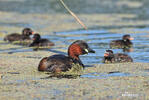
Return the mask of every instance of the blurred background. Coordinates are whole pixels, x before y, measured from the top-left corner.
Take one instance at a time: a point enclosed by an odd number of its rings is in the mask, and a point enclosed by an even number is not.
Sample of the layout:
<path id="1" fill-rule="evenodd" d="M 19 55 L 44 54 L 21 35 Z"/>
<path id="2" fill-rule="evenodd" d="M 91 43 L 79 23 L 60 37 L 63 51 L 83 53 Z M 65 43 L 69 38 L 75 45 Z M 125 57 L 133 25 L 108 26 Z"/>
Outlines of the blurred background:
<path id="1" fill-rule="evenodd" d="M 52 49 L 66 52 L 69 45 L 74 41 L 78 39 L 84 40 L 88 42 L 91 47 L 96 50 L 96 54 L 91 54 L 83 56 L 81 58 L 85 64 L 94 64 L 101 63 L 103 56 L 104 51 L 109 48 L 109 41 L 117 39 L 121 39 L 123 34 L 129 34 L 136 39 L 132 41 L 134 43 L 133 52 L 124 52 L 132 56 L 135 62 L 149 62 L 149 41 L 148 37 L 149 29 L 149 1 L 147 0 L 63 0 L 66 4 L 72 11 L 78 15 L 78 16 L 84 23 L 88 27 L 88 31 L 84 30 L 76 21 L 67 11 L 62 5 L 59 0 L 0 0 L 0 40 L 2 41 L 4 36 L 12 32 L 20 32 L 25 27 L 30 27 L 41 34 L 42 34 L 42 37 L 47 38 L 52 41 L 56 43 L 56 46 Z M 114 53 L 120 52 L 124 51 L 120 49 L 114 49 Z M 11 52 L 18 52 L 16 50 Z M 5 50 L 4 49 L 1 53 Z"/>
<path id="2" fill-rule="evenodd" d="M 111 13 L 116 13 L 123 14 L 121 13 L 136 14 L 138 19 L 148 19 L 148 15 L 149 13 L 148 8 L 149 1 L 147 0 L 91 0 L 64 0 L 64 1 L 69 7 L 71 9 L 76 13 L 79 14 L 97 14 L 102 13 L 106 14 Z M 60 1 L 58 0 L 20 0 L 0 0 L 0 10 L 6 12 L 15 12 L 24 14 L 29 13 L 37 13 L 44 14 L 48 13 L 52 14 L 59 13 L 67 13 L 67 12 L 60 3 Z"/>

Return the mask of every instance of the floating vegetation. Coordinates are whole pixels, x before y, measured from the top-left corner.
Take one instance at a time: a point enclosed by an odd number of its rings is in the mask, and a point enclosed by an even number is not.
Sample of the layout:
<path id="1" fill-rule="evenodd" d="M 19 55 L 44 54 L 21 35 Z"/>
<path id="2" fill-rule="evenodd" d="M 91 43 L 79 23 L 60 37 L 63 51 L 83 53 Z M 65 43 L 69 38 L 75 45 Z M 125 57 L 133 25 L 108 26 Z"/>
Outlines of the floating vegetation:
<path id="1" fill-rule="evenodd" d="M 11 42 L 16 45 L 20 45 L 27 46 L 32 43 L 32 40 L 26 40 L 22 41 L 17 41 Z"/>
<path id="2" fill-rule="evenodd" d="M 73 66 L 69 71 L 56 73 L 48 73 L 50 76 L 46 78 L 58 77 L 56 78 L 76 78 L 83 74 L 83 66 L 82 66 L 79 64 L 74 64 L 71 66 Z"/>

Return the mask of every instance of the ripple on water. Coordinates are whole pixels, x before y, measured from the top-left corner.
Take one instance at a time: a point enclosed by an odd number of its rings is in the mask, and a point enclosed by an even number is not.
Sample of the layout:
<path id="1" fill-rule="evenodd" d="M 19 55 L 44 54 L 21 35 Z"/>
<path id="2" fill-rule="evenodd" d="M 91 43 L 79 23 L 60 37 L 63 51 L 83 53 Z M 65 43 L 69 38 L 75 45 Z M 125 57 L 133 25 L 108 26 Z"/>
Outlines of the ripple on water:
<path id="1" fill-rule="evenodd" d="M 55 43 L 57 45 L 52 48 L 49 50 L 56 53 L 60 53 L 65 54 L 68 52 L 60 52 L 56 50 L 61 49 L 63 50 L 61 51 L 67 51 L 69 45 L 74 41 L 79 39 L 82 40 L 86 41 L 92 49 L 93 49 L 97 52 L 95 54 L 91 54 L 85 55 L 80 56 L 84 64 L 90 65 L 93 64 L 100 64 L 102 63 L 103 55 L 106 49 L 109 49 L 109 45 L 110 41 L 117 39 L 121 39 L 124 34 L 122 33 L 112 33 L 107 31 L 109 30 L 72 30 L 74 31 L 54 32 L 54 35 L 43 35 L 42 38 L 46 38 Z M 144 33 L 144 31 L 149 31 L 149 28 L 133 28 L 135 29 L 131 31 L 134 32 L 138 31 L 136 32 L 138 33 L 132 34 L 130 35 L 136 39 L 132 41 L 134 44 L 133 48 L 133 52 L 126 53 L 129 55 L 134 59 L 134 62 L 149 62 L 149 53 L 148 55 L 149 47 L 148 43 L 149 45 L 148 33 Z M 12 49 L 8 51 L 11 52 L 25 52 L 33 50 L 31 49 L 20 49 L 12 50 Z M 119 49 L 113 49 L 114 52 L 117 53 L 123 52 L 123 50 Z M 0 53 L 5 52 L 8 50 L 1 50 Z"/>
<path id="2" fill-rule="evenodd" d="M 94 64 L 101 63 L 102 59 L 103 59 L 103 55 L 106 49 L 109 49 L 109 45 L 110 41 L 117 39 L 121 39 L 124 34 L 122 33 L 116 34 L 118 33 L 111 33 L 106 30 L 87 30 L 89 31 L 83 30 L 74 31 L 58 32 L 55 32 L 56 35 L 61 36 L 61 35 L 66 37 L 64 39 L 68 41 L 72 41 L 70 42 L 65 42 L 66 45 L 70 45 L 71 43 L 71 42 L 76 41 L 74 40 L 80 39 L 84 40 L 88 42 L 91 48 L 92 48 L 97 52 L 94 54 L 90 54 L 81 56 L 81 58 L 85 64 Z M 149 62 L 149 56 L 147 52 L 149 51 L 149 45 L 148 33 L 144 33 L 144 31 L 148 31 L 149 29 L 149 28 L 133 28 L 135 29 L 131 31 L 136 34 L 132 34 L 130 35 L 136 39 L 132 41 L 134 43 L 133 52 L 126 53 L 131 56 L 134 60 L 134 62 Z M 120 49 L 113 49 L 115 53 L 119 53 L 124 51 Z M 63 48 L 66 49 L 68 48 Z M 136 32 L 138 33 L 135 33 Z M 91 58 L 93 59 L 90 59 Z"/>

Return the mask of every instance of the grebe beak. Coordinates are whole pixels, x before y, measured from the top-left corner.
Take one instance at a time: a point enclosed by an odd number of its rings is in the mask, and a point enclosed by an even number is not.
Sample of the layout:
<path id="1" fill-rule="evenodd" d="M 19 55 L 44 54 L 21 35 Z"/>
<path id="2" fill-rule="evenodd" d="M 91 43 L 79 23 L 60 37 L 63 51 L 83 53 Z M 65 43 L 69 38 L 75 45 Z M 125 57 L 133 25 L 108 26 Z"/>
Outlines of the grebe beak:
<path id="1" fill-rule="evenodd" d="M 86 53 L 94 53 L 96 52 L 92 49 L 90 48 L 86 48 L 88 49 L 85 49 Z"/>

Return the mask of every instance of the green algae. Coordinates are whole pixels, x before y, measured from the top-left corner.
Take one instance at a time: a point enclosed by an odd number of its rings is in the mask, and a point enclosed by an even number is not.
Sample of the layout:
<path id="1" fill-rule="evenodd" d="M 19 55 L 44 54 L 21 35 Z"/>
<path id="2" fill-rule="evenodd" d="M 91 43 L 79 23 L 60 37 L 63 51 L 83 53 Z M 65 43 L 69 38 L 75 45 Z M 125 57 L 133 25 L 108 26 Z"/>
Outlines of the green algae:
<path id="1" fill-rule="evenodd" d="M 81 75 L 83 71 L 83 66 L 82 66 L 79 64 L 72 64 L 72 68 L 68 71 L 67 72 L 63 72 L 60 74 L 69 75 Z"/>
<path id="2" fill-rule="evenodd" d="M 72 68 L 65 72 L 61 72 L 53 73 L 48 72 L 48 73 L 50 76 L 46 78 L 53 78 L 51 77 L 62 78 L 73 78 L 71 79 L 75 78 L 79 78 L 80 76 L 81 75 L 82 75 L 84 70 L 82 69 L 84 69 L 83 66 L 82 66 L 79 64 L 74 64 L 73 62 L 72 67 Z"/>

